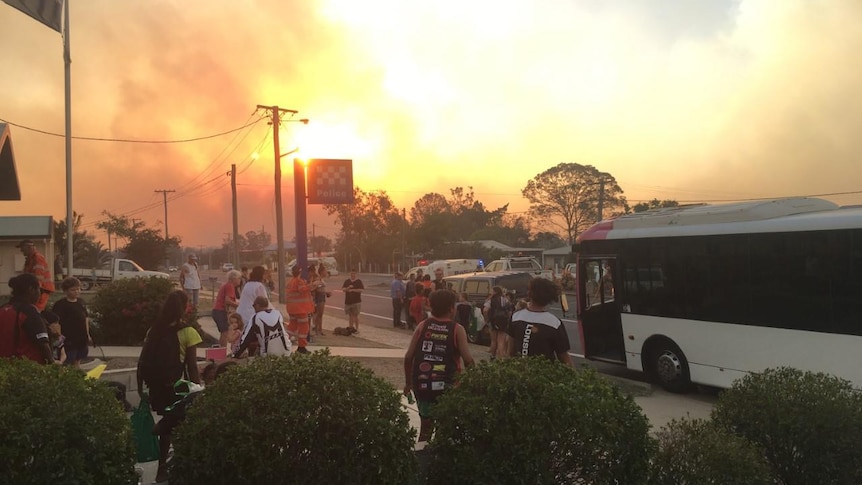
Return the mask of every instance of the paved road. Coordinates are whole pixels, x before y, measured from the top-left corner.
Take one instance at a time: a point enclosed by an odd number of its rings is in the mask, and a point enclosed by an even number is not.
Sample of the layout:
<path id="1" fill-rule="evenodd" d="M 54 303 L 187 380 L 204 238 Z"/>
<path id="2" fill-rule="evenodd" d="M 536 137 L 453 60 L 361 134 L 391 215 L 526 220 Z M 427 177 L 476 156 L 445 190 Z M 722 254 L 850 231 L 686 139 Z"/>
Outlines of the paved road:
<path id="1" fill-rule="evenodd" d="M 361 324 L 369 324 L 382 328 L 391 327 L 391 300 L 389 296 L 389 284 L 393 278 L 389 275 L 373 274 L 360 274 L 359 278 L 363 281 L 366 289 L 363 293 L 362 317 Z M 562 320 L 569 336 L 571 352 L 575 357 L 583 357 L 583 348 L 574 314 L 574 307 L 576 303 L 572 294 L 569 303 L 571 309 L 565 317 L 558 303 L 550 306 L 549 310 Z M 218 286 L 225 280 L 225 273 L 218 269 L 201 271 L 203 285 L 202 296 L 205 298 L 218 291 Z M 328 312 L 342 312 L 343 300 L 343 294 L 338 290 L 348 275 L 343 273 L 328 278 L 328 286 L 334 290 L 332 298 L 328 301 Z M 173 273 L 171 277 L 178 278 L 177 273 Z"/>
<path id="2" fill-rule="evenodd" d="M 384 275 L 366 274 L 359 276 L 366 288 L 363 294 L 362 314 L 366 317 L 360 322 L 367 322 L 377 325 L 371 322 L 379 322 L 382 328 L 387 322 L 391 328 L 392 316 L 391 299 L 389 295 L 389 285 L 392 276 Z M 563 317 L 561 308 L 559 304 L 554 304 L 548 309 L 563 321 L 569 336 L 571 351 L 574 356 L 582 357 L 583 353 L 576 321 L 573 317 L 573 311 L 568 312 L 567 317 Z M 343 293 L 335 291 L 328 305 L 341 307 L 343 302 Z M 328 282 L 330 288 L 340 288 L 344 278 L 338 277 L 330 277 Z M 574 301 L 570 301 L 570 305 L 574 306 Z"/>
<path id="3" fill-rule="evenodd" d="M 410 331 L 393 329 L 391 299 L 389 295 L 389 285 L 392 279 L 391 275 L 371 274 L 360 274 L 359 276 L 365 287 L 363 294 L 362 310 L 360 322 L 361 327 L 367 325 L 409 335 Z M 645 383 L 646 379 L 643 374 L 628 369 L 624 366 L 593 361 L 583 360 L 583 353 L 576 321 L 573 317 L 575 302 L 573 297 L 570 302 L 571 310 L 566 318 L 562 318 L 562 311 L 557 303 L 549 309 L 559 317 L 566 327 L 570 341 L 571 353 L 577 366 L 588 365 L 605 374 Z M 328 287 L 333 290 L 332 297 L 328 300 L 326 313 L 344 319 L 343 307 L 344 296 L 340 289 L 347 275 L 341 274 L 327 278 Z M 225 274 L 218 269 L 201 271 L 204 284 L 204 297 L 217 290 L 219 284 L 225 280 Z M 216 278 L 215 291 L 209 278 Z M 710 389 L 706 394 L 714 394 Z"/>

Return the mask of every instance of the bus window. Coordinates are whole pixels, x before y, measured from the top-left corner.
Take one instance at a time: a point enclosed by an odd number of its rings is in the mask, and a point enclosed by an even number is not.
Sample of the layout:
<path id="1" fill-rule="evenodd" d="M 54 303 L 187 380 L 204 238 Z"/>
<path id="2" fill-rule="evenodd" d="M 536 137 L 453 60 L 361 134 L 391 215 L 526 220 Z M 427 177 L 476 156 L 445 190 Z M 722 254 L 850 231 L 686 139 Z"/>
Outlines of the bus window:
<path id="1" fill-rule="evenodd" d="M 604 301 L 613 300 L 614 298 L 614 287 L 611 267 L 607 261 L 603 261 L 600 272 L 601 272 L 601 276 L 599 283 Z"/>
<path id="2" fill-rule="evenodd" d="M 599 262 L 595 261 L 591 261 L 586 264 L 584 274 L 586 278 L 585 286 L 586 308 L 590 308 L 600 303 L 599 293 L 599 283 L 600 277 Z"/>
<path id="3" fill-rule="evenodd" d="M 611 266 L 608 260 L 597 260 L 588 262 L 585 267 L 585 273 L 588 279 L 585 283 L 586 308 L 588 308 L 614 300 L 615 292 Z"/>

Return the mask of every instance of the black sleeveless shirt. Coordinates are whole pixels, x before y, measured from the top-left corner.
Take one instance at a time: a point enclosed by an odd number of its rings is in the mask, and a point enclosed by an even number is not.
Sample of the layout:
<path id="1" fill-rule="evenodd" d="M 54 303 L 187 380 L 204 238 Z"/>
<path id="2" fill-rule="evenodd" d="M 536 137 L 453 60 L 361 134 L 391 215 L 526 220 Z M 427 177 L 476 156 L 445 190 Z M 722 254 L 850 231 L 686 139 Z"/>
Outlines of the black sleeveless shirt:
<path id="1" fill-rule="evenodd" d="M 433 401 L 453 384 L 455 375 L 459 370 L 455 338 L 455 330 L 457 323 L 451 320 L 441 322 L 432 317 L 422 323 L 421 336 L 414 351 L 413 368 L 413 390 L 418 400 L 427 401 Z"/>

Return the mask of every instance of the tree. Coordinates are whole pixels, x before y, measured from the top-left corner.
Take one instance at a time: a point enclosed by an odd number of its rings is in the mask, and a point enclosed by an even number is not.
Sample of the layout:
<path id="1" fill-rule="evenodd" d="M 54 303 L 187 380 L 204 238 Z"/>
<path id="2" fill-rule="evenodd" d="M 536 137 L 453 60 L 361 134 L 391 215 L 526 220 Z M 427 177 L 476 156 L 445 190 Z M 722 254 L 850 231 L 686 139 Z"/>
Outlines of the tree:
<path id="1" fill-rule="evenodd" d="M 443 244 L 472 239 L 492 239 L 487 237 L 473 237 L 476 232 L 480 232 L 490 227 L 507 227 L 503 220 L 507 210 L 508 204 L 493 211 L 487 210 L 481 202 L 476 201 L 472 187 L 466 188 L 456 187 L 450 190 L 450 198 L 445 198 L 442 194 L 429 193 L 420 198 L 410 210 L 411 220 L 411 230 L 408 236 L 410 247 L 417 251 L 433 253 L 435 249 L 439 250 Z M 525 239 L 529 238 L 528 230 Z"/>
<path id="2" fill-rule="evenodd" d="M 443 195 L 436 193 L 427 193 L 414 203 L 413 207 L 410 208 L 410 219 L 414 225 L 422 225 L 428 223 L 431 218 L 444 214 L 450 213 L 450 208 L 449 203 Z"/>
<path id="3" fill-rule="evenodd" d="M 165 240 L 157 230 L 151 228 L 147 228 L 145 223 L 136 219 L 131 219 L 124 215 L 115 215 L 105 210 L 103 214 L 108 218 L 96 224 L 98 228 L 109 231 L 128 242 L 122 249 L 128 258 L 133 260 L 146 269 L 156 269 L 164 262 L 169 250 L 179 248 L 181 238 L 173 237 Z"/>
<path id="4" fill-rule="evenodd" d="M 514 247 L 526 247 L 531 245 L 530 236 L 530 225 L 528 219 L 521 215 L 507 215 L 495 224 L 490 224 L 479 229 L 471 233 L 469 237 L 470 241 L 491 240 L 496 241 Z"/>
<path id="5" fill-rule="evenodd" d="M 244 248 L 241 246 L 242 249 L 253 251 L 261 251 L 272 243 L 272 236 L 263 229 L 262 228 L 259 232 L 253 231 L 247 231 L 244 238 L 247 244 Z"/>
<path id="6" fill-rule="evenodd" d="M 534 241 L 538 244 L 538 246 L 543 248 L 548 249 L 558 248 L 566 245 L 566 241 L 564 240 L 556 233 L 548 231 L 538 232 L 534 237 Z"/>
<path id="7" fill-rule="evenodd" d="M 635 213 L 642 212 L 653 209 L 662 208 L 678 207 L 679 203 L 674 200 L 663 200 L 661 201 L 655 198 L 650 201 L 646 202 L 641 202 L 637 204 L 632 207 L 632 211 Z"/>
<path id="8" fill-rule="evenodd" d="M 332 251 L 333 247 L 333 241 L 325 236 L 313 236 L 309 239 L 308 246 L 311 252 L 315 254 L 320 254 Z"/>
<path id="9" fill-rule="evenodd" d="M 402 213 L 394 205 L 385 191 L 365 192 L 355 186 L 354 191 L 354 202 L 350 204 L 326 204 L 322 206 L 328 215 L 335 215 L 337 224 L 341 225 L 342 229 L 336 240 L 336 249 L 349 268 L 356 263 L 381 262 L 392 261 L 393 255 L 401 245 L 401 234 L 404 224 Z"/>
<path id="10" fill-rule="evenodd" d="M 535 219 L 543 220 L 560 229 L 563 236 L 572 244 L 580 233 L 599 219 L 599 203 L 601 199 L 602 215 L 627 212 L 628 207 L 622 190 L 611 175 L 600 171 L 591 165 L 583 165 L 575 163 L 561 163 L 532 178 L 521 192 L 530 203 L 529 213 Z"/>
<path id="11" fill-rule="evenodd" d="M 73 216 L 73 264 L 79 268 L 87 268 L 98 267 L 104 262 L 107 253 L 104 249 L 102 243 L 95 241 L 95 236 L 80 228 L 84 216 L 75 212 Z M 67 261 L 67 228 L 66 219 L 54 221 L 55 253 L 63 262 Z"/>
<path id="12" fill-rule="evenodd" d="M 137 232 L 123 249 L 129 259 L 132 259 L 145 269 L 154 269 L 163 264 L 168 253 L 168 248 L 172 246 L 166 243 L 158 231 L 154 229 L 148 228 Z"/>

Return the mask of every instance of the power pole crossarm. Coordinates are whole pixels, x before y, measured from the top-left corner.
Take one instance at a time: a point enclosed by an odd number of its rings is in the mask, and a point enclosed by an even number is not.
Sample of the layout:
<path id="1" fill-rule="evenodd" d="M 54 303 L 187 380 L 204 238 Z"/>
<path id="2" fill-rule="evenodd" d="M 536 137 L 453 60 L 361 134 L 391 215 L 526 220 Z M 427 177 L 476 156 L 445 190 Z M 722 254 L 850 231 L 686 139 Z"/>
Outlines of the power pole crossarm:
<path id="1" fill-rule="evenodd" d="M 165 240 L 169 239 L 168 224 L 167 198 L 167 194 L 175 192 L 175 190 L 160 189 L 162 190 L 154 190 L 155 193 L 162 193 L 164 202 L 165 222 Z"/>

